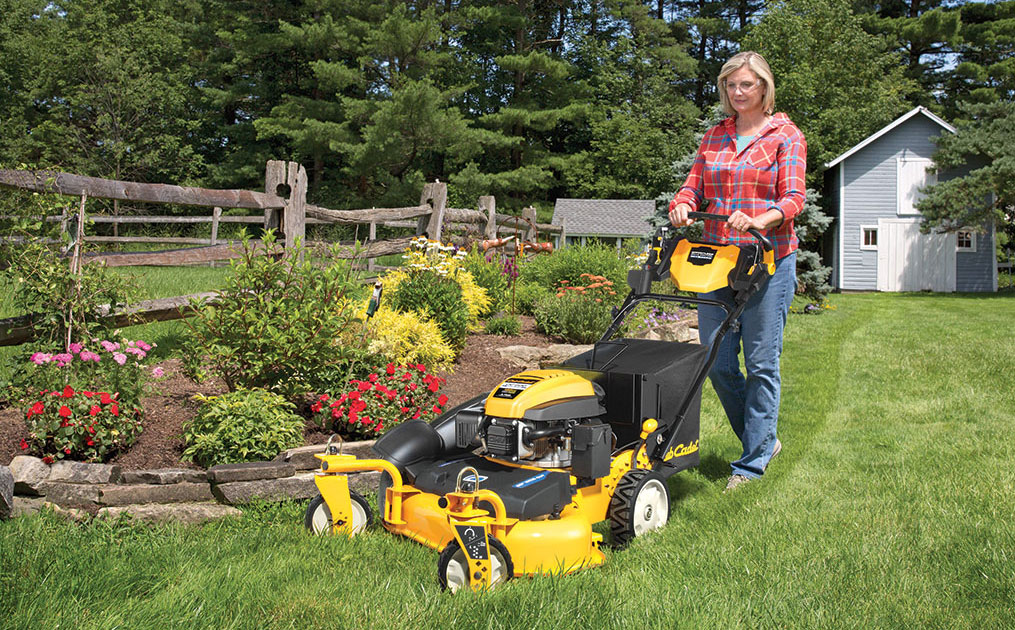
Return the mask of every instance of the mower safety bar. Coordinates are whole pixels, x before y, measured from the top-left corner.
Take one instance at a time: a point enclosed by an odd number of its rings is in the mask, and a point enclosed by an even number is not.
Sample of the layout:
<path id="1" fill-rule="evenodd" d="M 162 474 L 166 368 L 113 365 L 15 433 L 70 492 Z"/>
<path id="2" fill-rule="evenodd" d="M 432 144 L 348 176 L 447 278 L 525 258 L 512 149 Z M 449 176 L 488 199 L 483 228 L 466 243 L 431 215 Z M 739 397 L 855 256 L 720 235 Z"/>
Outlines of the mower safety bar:
<path id="1" fill-rule="evenodd" d="M 727 222 L 730 216 L 718 214 L 697 212 L 692 211 L 687 214 L 689 218 L 701 220 L 712 220 L 722 222 Z M 759 241 L 765 251 L 769 251 L 773 250 L 773 246 L 770 240 L 753 227 L 746 231 Z"/>

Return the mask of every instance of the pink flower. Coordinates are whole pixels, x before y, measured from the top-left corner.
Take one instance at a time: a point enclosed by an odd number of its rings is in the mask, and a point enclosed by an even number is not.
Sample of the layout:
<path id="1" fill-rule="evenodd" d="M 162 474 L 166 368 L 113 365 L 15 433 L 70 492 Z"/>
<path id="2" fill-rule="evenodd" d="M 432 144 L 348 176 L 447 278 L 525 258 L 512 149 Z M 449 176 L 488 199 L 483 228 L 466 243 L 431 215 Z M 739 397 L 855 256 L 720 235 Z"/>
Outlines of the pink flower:
<path id="1" fill-rule="evenodd" d="M 80 353 L 84 347 L 81 343 L 70 343 L 69 348 L 70 352 L 76 354 Z"/>
<path id="2" fill-rule="evenodd" d="M 127 359 L 125 354 L 118 352 L 113 353 L 113 358 L 115 362 L 122 366 L 126 363 Z"/>
<path id="3" fill-rule="evenodd" d="M 148 352 L 152 349 L 152 346 L 145 342 L 140 340 L 139 339 L 136 343 L 137 347 L 138 347 L 143 350 L 143 351 Z"/>
<path id="4" fill-rule="evenodd" d="M 37 365 L 42 365 L 48 362 L 52 359 L 51 355 L 46 353 L 36 352 L 30 358 L 31 361 Z"/>
<path id="5" fill-rule="evenodd" d="M 155 367 L 152 371 L 152 375 L 156 378 L 162 378 L 164 375 L 164 371 L 162 367 Z"/>
<path id="6" fill-rule="evenodd" d="M 73 355 L 66 353 L 61 353 L 53 356 L 52 359 L 57 363 L 58 367 L 62 367 L 68 364 L 70 364 L 73 359 Z"/>
<path id="7" fill-rule="evenodd" d="M 99 342 L 101 347 L 108 352 L 114 352 L 120 349 L 120 344 L 115 343 L 105 340 Z"/>
<path id="8" fill-rule="evenodd" d="M 125 350 L 126 353 L 137 355 L 139 359 L 144 359 L 146 356 L 146 352 L 139 348 L 135 347 L 130 347 Z"/>
<path id="9" fill-rule="evenodd" d="M 80 360 L 85 361 L 89 361 L 100 362 L 100 356 L 96 353 L 92 352 L 88 350 L 82 350 L 79 355 Z"/>

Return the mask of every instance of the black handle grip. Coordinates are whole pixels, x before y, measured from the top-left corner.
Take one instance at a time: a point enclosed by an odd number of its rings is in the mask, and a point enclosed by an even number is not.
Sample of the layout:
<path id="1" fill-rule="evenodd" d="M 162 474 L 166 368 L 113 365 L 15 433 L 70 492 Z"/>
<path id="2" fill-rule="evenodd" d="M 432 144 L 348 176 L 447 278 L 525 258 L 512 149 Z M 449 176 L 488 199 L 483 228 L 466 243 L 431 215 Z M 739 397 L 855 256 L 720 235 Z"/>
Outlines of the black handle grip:
<path id="1" fill-rule="evenodd" d="M 689 218 L 701 220 L 712 220 L 725 222 L 729 219 L 728 215 L 698 212 L 693 211 L 688 213 Z M 760 242 L 765 251 L 769 251 L 773 250 L 773 244 L 755 228 L 751 228 L 746 231 Z"/>

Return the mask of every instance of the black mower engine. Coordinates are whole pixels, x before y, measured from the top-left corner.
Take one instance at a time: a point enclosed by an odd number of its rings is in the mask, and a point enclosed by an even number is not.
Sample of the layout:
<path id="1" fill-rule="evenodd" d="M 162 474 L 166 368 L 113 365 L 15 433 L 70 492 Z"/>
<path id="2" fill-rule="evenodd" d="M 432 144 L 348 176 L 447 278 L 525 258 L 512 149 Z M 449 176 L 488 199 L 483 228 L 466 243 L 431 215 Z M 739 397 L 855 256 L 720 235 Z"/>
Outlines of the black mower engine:
<path id="1" fill-rule="evenodd" d="M 613 436 L 610 426 L 600 420 L 606 409 L 601 404 L 603 390 L 598 385 L 572 372 L 559 370 L 532 370 L 515 375 L 502 382 L 486 400 L 483 407 L 459 413 L 456 419 L 456 443 L 462 448 L 479 446 L 486 457 L 507 462 L 545 468 L 570 468 L 575 476 L 597 478 L 608 473 Z"/>

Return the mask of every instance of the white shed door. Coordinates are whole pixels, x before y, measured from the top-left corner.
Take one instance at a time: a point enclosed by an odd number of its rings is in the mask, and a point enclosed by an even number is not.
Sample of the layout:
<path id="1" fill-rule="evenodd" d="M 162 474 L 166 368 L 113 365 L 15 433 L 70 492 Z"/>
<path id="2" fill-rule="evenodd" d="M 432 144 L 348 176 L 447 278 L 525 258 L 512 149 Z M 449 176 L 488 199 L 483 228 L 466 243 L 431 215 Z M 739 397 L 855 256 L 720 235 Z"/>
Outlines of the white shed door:
<path id="1" fill-rule="evenodd" d="M 920 234 L 920 219 L 879 219 L 877 287 L 879 291 L 917 291 L 954 292 L 956 284 L 956 238 L 954 233 L 944 234 Z"/>

